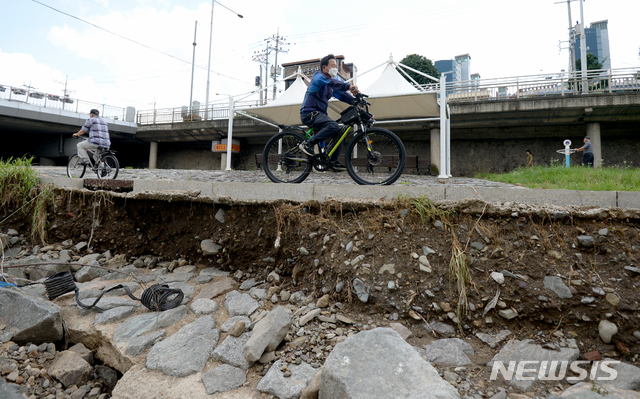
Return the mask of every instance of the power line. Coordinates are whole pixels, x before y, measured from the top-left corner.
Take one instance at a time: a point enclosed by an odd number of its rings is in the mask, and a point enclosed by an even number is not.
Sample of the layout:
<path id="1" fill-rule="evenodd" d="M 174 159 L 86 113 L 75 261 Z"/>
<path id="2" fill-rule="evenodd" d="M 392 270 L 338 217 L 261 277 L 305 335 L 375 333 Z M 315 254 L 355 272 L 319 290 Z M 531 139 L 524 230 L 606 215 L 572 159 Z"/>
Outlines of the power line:
<path id="1" fill-rule="evenodd" d="M 92 26 L 103 31 L 138 45 L 153 51 L 167 56 L 187 64 L 191 64 L 191 62 L 182 59 L 160 50 L 156 49 L 132 39 L 126 37 L 114 32 L 108 30 L 78 17 L 57 9 L 41 2 L 37 0 L 31 0 L 34 2 L 64 15 L 72 18 Z M 248 82 L 229 76 L 223 74 L 215 71 L 211 71 L 211 72 L 224 77 L 244 83 L 249 84 Z M 202 69 L 207 70 L 207 67 L 197 66 Z"/>

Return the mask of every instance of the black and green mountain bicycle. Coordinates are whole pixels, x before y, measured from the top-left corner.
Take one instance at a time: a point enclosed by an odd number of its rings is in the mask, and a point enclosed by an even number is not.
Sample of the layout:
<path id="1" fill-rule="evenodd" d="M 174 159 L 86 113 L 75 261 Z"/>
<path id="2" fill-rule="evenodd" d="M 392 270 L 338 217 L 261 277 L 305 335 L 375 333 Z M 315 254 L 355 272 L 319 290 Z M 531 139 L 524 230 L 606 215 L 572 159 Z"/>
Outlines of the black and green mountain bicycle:
<path id="1" fill-rule="evenodd" d="M 277 183 L 301 183 L 307 178 L 313 168 L 321 173 L 331 169 L 331 157 L 348 136 L 353 137 L 346 147 L 344 161 L 347 171 L 354 181 L 362 185 L 392 185 L 401 175 L 406 165 L 406 154 L 404 146 L 399 137 L 389 130 L 372 127 L 375 121 L 369 110 L 369 104 L 366 100 L 366 95 L 360 93 L 355 96 L 353 105 L 343 111 L 338 122 L 343 124 L 339 134 L 324 142 L 319 155 L 308 156 L 299 149 L 299 144 L 316 134 L 314 129 L 306 130 L 297 126 L 279 125 L 281 131 L 269 139 L 263 151 L 263 169 L 270 180 Z"/>

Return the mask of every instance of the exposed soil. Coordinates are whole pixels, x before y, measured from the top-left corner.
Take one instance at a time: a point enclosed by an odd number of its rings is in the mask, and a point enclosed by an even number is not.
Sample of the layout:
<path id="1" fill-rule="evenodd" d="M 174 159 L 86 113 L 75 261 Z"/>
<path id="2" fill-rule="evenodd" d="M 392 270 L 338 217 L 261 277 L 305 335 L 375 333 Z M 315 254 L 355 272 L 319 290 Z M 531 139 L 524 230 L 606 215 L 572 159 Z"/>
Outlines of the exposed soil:
<path id="1" fill-rule="evenodd" d="M 282 277 L 280 286 L 292 292 L 302 290 L 318 298 L 329 290 L 331 301 L 344 303 L 346 314 L 361 323 L 383 326 L 396 316 L 415 333 L 409 342 L 417 346 L 435 338 L 422 320 L 452 322 L 446 312 L 448 304 L 455 313 L 460 299 L 455 278 L 450 271 L 450 262 L 457 243 L 464 253 L 470 279 L 465 288 L 470 310 L 461 305 L 458 336 L 477 341 L 486 351 L 477 351 L 472 360 L 478 365 L 484 364 L 497 352 L 479 341 L 473 334 L 508 329 L 519 339 L 531 338 L 542 344 L 553 340 L 552 332 L 560 331 L 568 338 L 576 338 L 582 353 L 598 351 L 602 357 L 610 357 L 638 365 L 640 342 L 632 333 L 640 330 L 640 274 L 625 270 L 625 266 L 638 267 L 640 256 L 640 219 L 617 217 L 621 212 L 597 212 L 592 210 L 525 208 L 515 206 L 507 212 L 477 202 L 472 204 L 435 204 L 422 200 L 418 206 L 409 199 L 385 203 L 332 202 L 325 203 L 218 204 L 190 201 L 127 200 L 102 191 L 77 193 L 58 191 L 55 206 L 50 210 L 48 238 L 50 242 L 90 240 L 94 252 L 109 251 L 131 257 L 153 255 L 162 260 L 186 259 L 190 264 L 233 271 L 240 270 L 259 281 L 274 270 Z M 543 285 L 544 276 L 561 276 L 573 294 L 572 298 L 562 299 Z M 483 317 L 484 308 L 494 297 L 499 286 L 491 277 L 491 272 L 505 270 L 523 278 L 507 277 L 501 286 L 500 303 Z M 598 323 L 605 318 L 617 324 L 619 330 L 611 344 L 604 344 L 598 334 Z M 349 287 L 356 276 L 372 288 L 369 302 L 362 303 Z M 209 238 L 223 247 L 218 255 L 204 256 L 199 243 Z M 20 216 L 15 216 L 1 226 L 3 232 L 10 227 L 22 232 L 28 231 L 28 223 Z M 425 246 L 436 252 L 427 256 L 432 272 L 421 271 L 419 259 Z M 616 305 L 593 291 L 596 286 L 619 298 Z M 508 321 L 497 314 L 502 308 L 516 311 L 518 316 Z M 593 247 L 583 247 L 576 238 L 586 234 L 594 238 Z M 580 302 L 583 297 L 596 297 L 591 305 Z M 224 211 L 224 223 L 215 218 L 220 208 Z M 393 265 L 393 272 L 379 272 L 384 265 Z M 345 288 L 336 293 L 337 282 L 342 282 Z M 434 309 L 435 303 L 446 311 Z"/>

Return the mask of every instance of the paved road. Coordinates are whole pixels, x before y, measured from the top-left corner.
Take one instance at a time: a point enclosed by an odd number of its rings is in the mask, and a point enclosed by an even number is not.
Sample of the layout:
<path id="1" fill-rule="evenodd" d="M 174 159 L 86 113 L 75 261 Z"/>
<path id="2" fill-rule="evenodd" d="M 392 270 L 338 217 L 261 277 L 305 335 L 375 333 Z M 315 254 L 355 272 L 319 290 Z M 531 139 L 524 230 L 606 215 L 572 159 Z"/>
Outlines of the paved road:
<path id="1" fill-rule="evenodd" d="M 261 170 L 241 171 L 197 170 L 162 169 L 121 169 L 117 179 L 130 180 L 163 180 L 186 181 L 221 182 L 271 183 Z M 404 174 L 394 185 L 419 186 L 456 186 L 493 187 L 504 187 L 521 188 L 514 185 L 473 178 L 455 177 L 447 179 L 438 179 L 434 176 L 422 176 Z M 336 173 L 330 172 L 319 173 L 314 171 L 302 184 L 352 185 L 357 185 L 350 177 L 347 172 Z M 66 167 L 35 166 L 38 175 L 44 177 L 66 177 Z M 96 178 L 93 174 L 87 172 L 86 178 Z"/>

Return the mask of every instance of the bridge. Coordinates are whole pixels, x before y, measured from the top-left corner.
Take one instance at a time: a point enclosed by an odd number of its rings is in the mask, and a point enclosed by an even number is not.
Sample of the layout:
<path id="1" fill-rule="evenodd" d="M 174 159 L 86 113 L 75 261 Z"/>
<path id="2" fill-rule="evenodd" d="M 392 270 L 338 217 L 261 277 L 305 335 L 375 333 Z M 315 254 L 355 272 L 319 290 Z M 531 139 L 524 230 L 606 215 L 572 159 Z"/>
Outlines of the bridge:
<path id="1" fill-rule="evenodd" d="M 451 112 L 451 155 L 453 173 L 471 175 L 479 170 L 507 171 L 523 163 L 525 149 L 530 149 L 535 154 L 536 163 L 548 163 L 554 157 L 558 158 L 556 150 L 562 148 L 562 141 L 568 138 L 574 141 L 574 147 L 581 145 L 584 134 L 591 136 L 598 165 L 603 159 L 605 164 L 640 163 L 640 148 L 637 140 L 637 124 L 640 122 L 640 77 L 639 68 L 591 71 L 586 84 L 579 78 L 565 73 L 447 83 L 447 99 Z M 116 141 L 120 138 L 146 143 L 149 158 L 158 160 L 161 167 L 213 168 L 223 164 L 222 155 L 210 153 L 212 143 L 227 138 L 229 109 L 227 106 L 210 106 L 188 111 L 185 107 L 136 112 L 133 133 L 114 130 Z M 278 130 L 275 127 L 250 118 L 252 109 L 260 105 L 256 101 L 236 103 L 235 108 L 243 111 L 250 117 L 236 115 L 233 121 L 233 137 L 241 143 L 240 156 L 234 162 L 237 169 L 249 169 L 255 167 L 251 154 L 260 152 L 267 139 Z M 397 132 L 405 143 L 408 153 L 416 154 L 437 165 L 440 157 L 436 150 L 439 132 L 439 122 L 384 121 L 380 126 Z M 104 116 L 111 114 L 116 125 L 125 118 L 130 123 L 126 110 L 105 108 Z M 9 119 L 14 121 L 19 118 L 5 115 L 0 105 L 0 129 L 5 130 Z M 71 131 L 82 123 L 70 123 Z M 422 88 L 428 90 L 438 89 L 437 85 Z M 84 110 L 77 102 L 76 110 Z M 200 163 L 194 166 L 194 156 Z M 181 156 L 176 149 L 183 149 Z"/>

